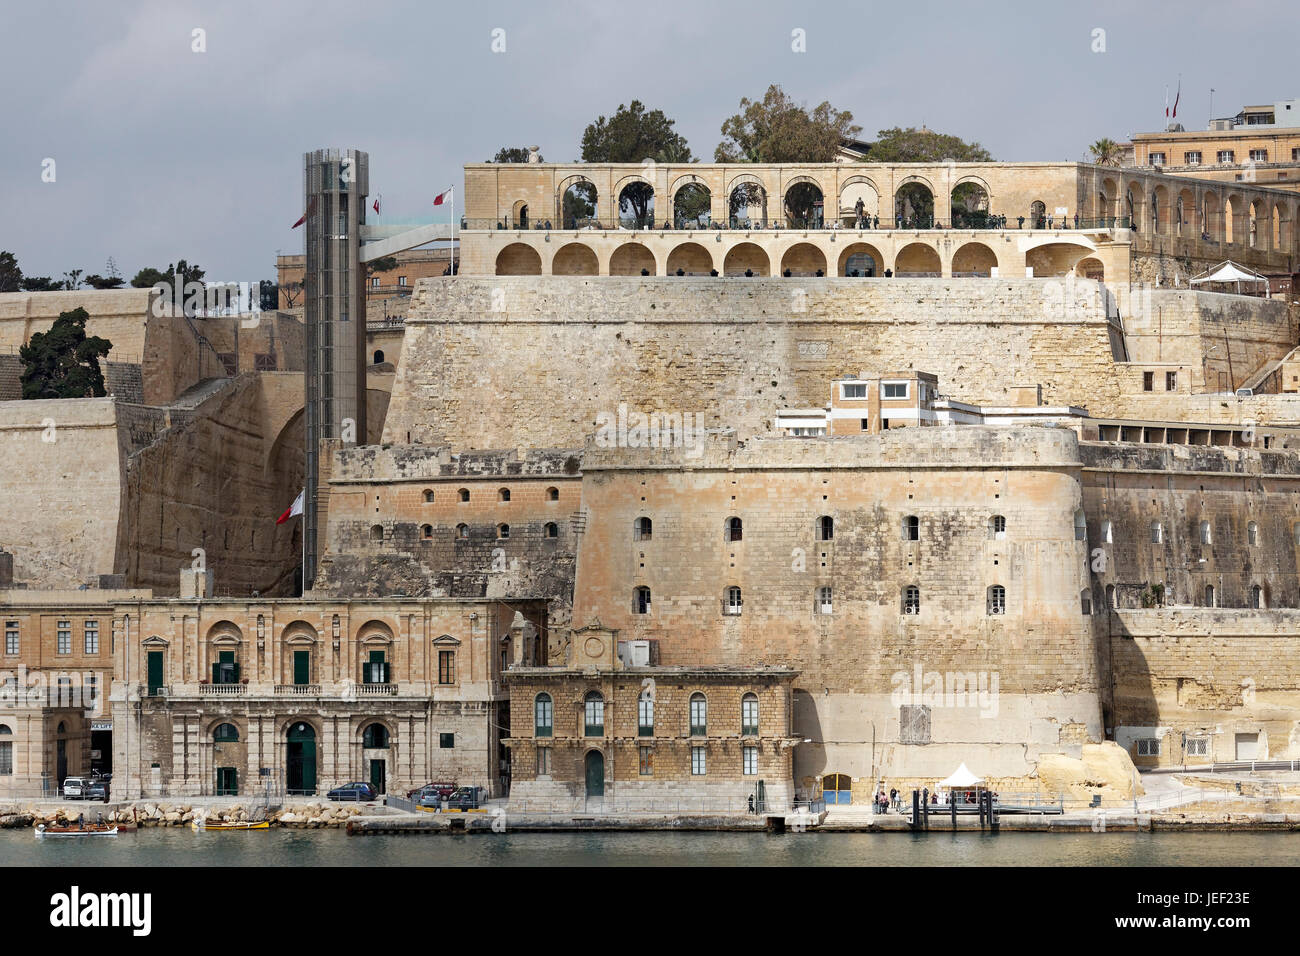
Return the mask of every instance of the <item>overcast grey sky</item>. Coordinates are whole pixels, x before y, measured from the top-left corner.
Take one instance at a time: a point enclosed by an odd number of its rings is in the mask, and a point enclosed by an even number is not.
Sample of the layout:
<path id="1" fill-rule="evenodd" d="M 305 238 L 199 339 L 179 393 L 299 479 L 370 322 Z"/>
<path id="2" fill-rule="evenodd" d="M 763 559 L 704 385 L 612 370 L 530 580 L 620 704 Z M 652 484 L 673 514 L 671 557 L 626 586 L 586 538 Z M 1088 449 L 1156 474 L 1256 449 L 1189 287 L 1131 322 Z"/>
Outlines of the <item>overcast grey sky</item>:
<path id="1" fill-rule="evenodd" d="M 1190 128 L 1204 128 L 1213 86 L 1215 115 L 1233 115 L 1241 106 L 1300 96 L 1294 63 L 1300 24 L 1294 1 L 1073 3 L 803 2 L 752 0 L 742 3 L 571 0 L 564 3 L 305 2 L 0 2 L 0 84 L 7 106 L 0 132 L 0 249 L 14 251 L 25 274 L 56 275 L 74 267 L 101 274 L 110 255 L 125 276 L 184 257 L 202 265 L 211 280 L 244 281 L 273 277 L 276 251 L 301 252 L 301 153 L 322 146 L 355 146 L 371 154 L 371 193 L 383 193 L 385 218 L 430 216 L 433 195 L 462 178 L 461 164 L 486 160 L 502 145 L 538 144 L 549 161 L 575 160 L 585 124 L 635 98 L 674 117 L 697 157 L 710 161 L 723 119 L 776 82 L 798 101 L 850 110 L 868 137 L 883 127 L 921 125 L 981 142 L 999 160 L 1079 160 L 1101 135 L 1116 139 L 1163 127 L 1164 88 L 1183 80 L 1179 118 Z M 806 30 L 806 53 L 791 51 L 791 31 Z M 206 30 L 206 53 L 191 51 L 195 28 Z M 490 50 L 495 28 L 505 30 L 505 53 Z M 55 182 L 41 181 L 44 159 L 55 159 Z M 1105 53 L 1092 52 L 1096 28 L 1105 29 Z"/>

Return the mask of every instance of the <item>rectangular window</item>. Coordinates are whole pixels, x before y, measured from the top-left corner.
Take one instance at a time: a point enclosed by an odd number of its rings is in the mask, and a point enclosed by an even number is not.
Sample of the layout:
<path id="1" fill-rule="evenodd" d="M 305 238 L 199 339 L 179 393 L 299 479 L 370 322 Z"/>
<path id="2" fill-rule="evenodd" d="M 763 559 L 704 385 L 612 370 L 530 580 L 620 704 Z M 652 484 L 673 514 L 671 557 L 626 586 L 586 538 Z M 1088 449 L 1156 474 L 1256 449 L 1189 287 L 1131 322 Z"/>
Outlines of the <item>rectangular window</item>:
<path id="1" fill-rule="evenodd" d="M 9 655 L 15 655 L 20 653 L 20 637 L 19 622 L 15 621 L 7 621 L 5 625 L 5 653 Z"/>
<path id="2" fill-rule="evenodd" d="M 1235 155 L 1233 150 L 1218 150 L 1216 157 L 1216 161 L 1221 164 L 1232 164 L 1235 160 Z"/>
<path id="3" fill-rule="evenodd" d="M 1267 162 L 1267 149 L 1254 149 L 1249 151 L 1249 157 L 1252 162 Z"/>
<path id="4" fill-rule="evenodd" d="M 0 742 L 0 775 L 8 776 L 13 774 L 13 745 L 11 741 Z"/>
<path id="5" fill-rule="evenodd" d="M 1189 151 L 1184 153 L 1184 161 L 1185 165 L 1194 166 L 1200 165 L 1202 161 L 1202 153 L 1199 151 Z"/>
<path id="6" fill-rule="evenodd" d="M 59 621 L 57 628 L 57 654 L 71 654 L 71 628 L 70 621 Z"/>
<path id="7" fill-rule="evenodd" d="M 1149 164 L 1155 166 L 1166 164 L 1166 154 L 1163 152 L 1151 152 L 1149 156 Z"/>
<path id="8" fill-rule="evenodd" d="M 1157 738 L 1142 738 L 1137 740 L 1137 756 L 1159 756 L 1161 751 L 1161 741 Z"/>
<path id="9" fill-rule="evenodd" d="M 99 626 L 97 621 L 86 621 L 84 629 L 84 653 L 88 655 L 98 655 L 99 651 Z"/>
<path id="10" fill-rule="evenodd" d="M 439 676 L 438 680 L 440 685 L 449 685 L 455 683 L 455 651 L 439 651 Z"/>
<path id="11" fill-rule="evenodd" d="M 407 276 L 399 276 L 398 281 L 398 286 L 405 287 L 407 284 Z"/>
<path id="12" fill-rule="evenodd" d="M 1208 756 L 1208 738 L 1192 738 L 1187 740 L 1187 754 L 1190 756 Z"/>
<path id="13" fill-rule="evenodd" d="M 537 750 L 538 762 L 538 776 L 547 776 L 551 773 L 550 747 L 542 747 Z"/>
<path id="14" fill-rule="evenodd" d="M 1177 385 L 1177 372 L 1169 371 L 1166 374 L 1166 391 L 1176 391 Z"/>
<path id="15" fill-rule="evenodd" d="M 1292 162 L 1300 162 L 1300 148 L 1292 148 L 1291 153 L 1291 158 Z"/>
<path id="16" fill-rule="evenodd" d="M 742 759 L 743 775 L 757 775 L 758 771 L 758 748 L 753 746 L 746 746 L 742 748 Z"/>
<path id="17" fill-rule="evenodd" d="M 905 400 L 908 396 L 908 383 L 904 382 L 887 382 L 881 384 L 881 398 L 887 400 Z"/>
<path id="18" fill-rule="evenodd" d="M 380 278 L 376 276 L 371 278 L 372 287 L 376 288 L 380 286 Z"/>
<path id="19" fill-rule="evenodd" d="M 654 704 L 653 699 L 644 697 L 638 700 L 638 736 L 654 736 Z"/>
<path id="20" fill-rule="evenodd" d="M 453 749 L 455 746 L 455 733 L 439 733 L 439 747 L 442 749 Z"/>
<path id="21" fill-rule="evenodd" d="M 742 735 L 748 735 L 757 736 L 759 732 L 759 707 L 757 698 L 751 695 L 747 695 L 742 701 Z"/>
<path id="22" fill-rule="evenodd" d="M 866 383 L 856 383 L 852 384 L 844 384 L 842 387 L 842 394 L 844 399 L 865 399 L 867 387 Z"/>
<path id="23" fill-rule="evenodd" d="M 651 747 L 645 746 L 639 747 L 639 774 L 645 776 L 653 775 L 653 751 Z"/>
<path id="24" fill-rule="evenodd" d="M 691 775 L 706 775 L 706 748 L 701 746 L 691 747 Z"/>
<path id="25" fill-rule="evenodd" d="M 1151 371 L 1143 372 L 1143 391 L 1153 391 L 1154 385 L 1154 372 Z"/>

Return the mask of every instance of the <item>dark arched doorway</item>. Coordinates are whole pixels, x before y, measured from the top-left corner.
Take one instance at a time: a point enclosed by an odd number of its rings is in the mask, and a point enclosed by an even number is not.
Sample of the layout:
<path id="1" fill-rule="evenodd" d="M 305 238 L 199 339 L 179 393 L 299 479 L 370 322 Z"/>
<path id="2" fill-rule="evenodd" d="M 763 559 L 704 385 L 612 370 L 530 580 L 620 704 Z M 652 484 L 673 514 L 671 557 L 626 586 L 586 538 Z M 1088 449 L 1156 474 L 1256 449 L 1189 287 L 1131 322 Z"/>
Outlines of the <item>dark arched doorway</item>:
<path id="1" fill-rule="evenodd" d="M 314 729 L 305 723 L 300 722 L 292 725 L 287 736 L 286 775 L 286 790 L 291 794 L 314 795 L 316 790 L 316 739 Z"/>
<path id="2" fill-rule="evenodd" d="M 600 751 L 592 750 L 587 753 L 585 759 L 585 781 L 587 797 L 604 797 L 604 757 Z"/>

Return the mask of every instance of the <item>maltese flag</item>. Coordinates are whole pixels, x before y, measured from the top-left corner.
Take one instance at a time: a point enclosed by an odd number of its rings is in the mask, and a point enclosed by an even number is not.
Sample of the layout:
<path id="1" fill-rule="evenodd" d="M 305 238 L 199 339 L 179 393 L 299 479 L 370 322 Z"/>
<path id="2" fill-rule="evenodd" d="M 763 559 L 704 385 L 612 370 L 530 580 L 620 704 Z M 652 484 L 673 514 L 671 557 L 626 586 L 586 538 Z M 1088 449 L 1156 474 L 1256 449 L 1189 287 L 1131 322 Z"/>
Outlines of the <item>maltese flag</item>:
<path id="1" fill-rule="evenodd" d="M 439 205 L 443 204 L 447 196 L 448 196 L 452 193 L 452 189 L 449 189 L 437 196 L 433 202 L 434 205 Z"/>
<path id="2" fill-rule="evenodd" d="M 304 497 L 305 491 L 301 491 L 292 504 L 277 520 L 276 525 L 282 524 L 295 515 L 303 515 Z"/>

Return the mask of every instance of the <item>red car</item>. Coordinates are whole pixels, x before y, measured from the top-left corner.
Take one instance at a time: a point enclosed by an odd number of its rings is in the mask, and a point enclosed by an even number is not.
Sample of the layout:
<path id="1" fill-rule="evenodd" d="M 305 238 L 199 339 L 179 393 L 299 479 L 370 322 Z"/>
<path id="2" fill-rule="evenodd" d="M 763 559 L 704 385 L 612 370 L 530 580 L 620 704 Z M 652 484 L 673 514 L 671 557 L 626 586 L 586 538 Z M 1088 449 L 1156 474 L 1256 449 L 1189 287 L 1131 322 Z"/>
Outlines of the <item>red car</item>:
<path id="1" fill-rule="evenodd" d="M 451 795 L 458 788 L 455 782 L 432 782 L 408 792 L 406 798 L 418 805 L 427 798 L 436 798 L 434 802 L 440 802 Z"/>

